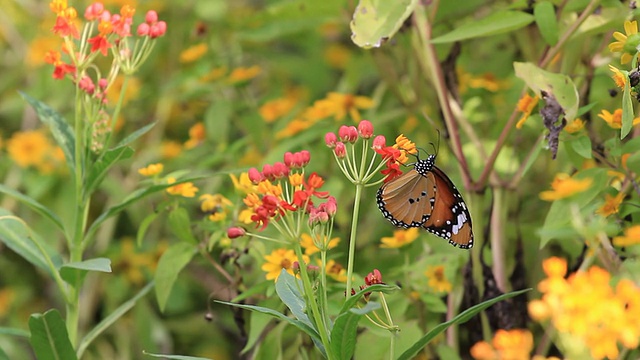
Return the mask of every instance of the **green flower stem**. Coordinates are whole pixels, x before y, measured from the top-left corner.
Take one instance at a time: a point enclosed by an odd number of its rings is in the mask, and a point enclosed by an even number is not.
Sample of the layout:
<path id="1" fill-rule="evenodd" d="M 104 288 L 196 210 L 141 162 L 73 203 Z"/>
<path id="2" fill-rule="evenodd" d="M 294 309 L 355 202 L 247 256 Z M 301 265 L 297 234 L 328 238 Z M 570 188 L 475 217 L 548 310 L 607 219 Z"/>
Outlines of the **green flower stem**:
<path id="1" fill-rule="evenodd" d="M 362 183 L 358 182 L 355 187 L 355 195 L 353 212 L 351 229 L 349 241 L 349 246 L 348 261 L 347 272 L 346 295 L 346 299 L 350 299 L 351 295 L 352 281 L 354 260 L 355 254 L 355 246 L 357 231 L 357 227 L 359 215 L 359 210 L 362 193 L 364 186 Z"/>
<path id="2" fill-rule="evenodd" d="M 388 324 L 387 329 L 391 332 L 390 343 L 390 348 L 389 359 L 393 360 L 394 358 L 396 334 L 398 330 L 397 326 L 393 322 L 386 299 L 383 293 L 381 291 L 379 294 L 381 304 L 385 314 L 387 321 L 386 323 Z"/>
<path id="3" fill-rule="evenodd" d="M 321 298 L 322 311 L 324 315 L 324 323 L 329 324 L 327 288 L 327 249 L 322 249 L 321 252 L 321 272 L 320 270 L 321 288 L 322 290 L 320 294 Z M 327 237 L 327 244 L 329 240 Z"/>
<path id="4" fill-rule="evenodd" d="M 323 345 L 326 351 L 327 359 L 331 360 L 335 358 L 331 352 L 327 323 L 325 323 L 324 318 L 319 309 L 318 304 L 313 296 L 313 291 L 307 269 L 306 264 L 303 263 L 303 252 L 299 241 L 295 241 L 294 249 L 300 265 L 299 267 L 304 290 L 304 295 L 306 299 L 306 303 L 310 311 L 321 339 Z"/>

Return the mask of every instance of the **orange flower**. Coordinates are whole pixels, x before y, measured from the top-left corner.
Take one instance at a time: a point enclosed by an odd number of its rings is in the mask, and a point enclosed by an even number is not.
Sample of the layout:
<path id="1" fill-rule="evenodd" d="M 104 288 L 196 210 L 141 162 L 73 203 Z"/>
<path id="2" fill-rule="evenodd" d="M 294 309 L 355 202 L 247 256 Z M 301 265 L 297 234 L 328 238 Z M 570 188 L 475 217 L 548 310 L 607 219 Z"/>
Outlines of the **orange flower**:
<path id="1" fill-rule="evenodd" d="M 564 128 L 564 130 L 572 134 L 577 132 L 583 129 L 585 124 L 586 123 L 582 120 L 578 118 L 576 118 L 571 122 L 567 124 Z"/>
<path id="2" fill-rule="evenodd" d="M 228 79 L 228 83 L 238 83 L 247 81 L 254 78 L 259 75 L 262 71 L 259 66 L 254 65 L 250 67 L 239 67 L 235 69 L 229 74 Z"/>
<path id="3" fill-rule="evenodd" d="M 447 293 L 452 290 L 452 285 L 447 279 L 444 273 L 444 265 L 438 265 L 436 266 L 429 266 L 425 272 L 426 276 L 429 280 L 428 284 L 433 290 L 439 293 L 443 292 Z"/>
<path id="4" fill-rule="evenodd" d="M 628 228 L 624 230 L 624 236 L 618 236 L 613 239 L 613 244 L 620 247 L 633 245 L 640 244 L 640 225 L 635 225 Z"/>
<path id="5" fill-rule="evenodd" d="M 207 53 L 208 49 L 208 45 L 205 43 L 201 43 L 192 46 L 182 51 L 180 55 L 179 59 L 181 63 L 188 63 L 193 62 L 201 58 Z"/>
<path id="6" fill-rule="evenodd" d="M 517 123 L 515 128 L 521 129 L 525 121 L 526 121 L 537 104 L 539 100 L 538 96 L 533 97 L 526 93 L 518 102 L 517 106 L 517 110 L 524 113 L 523 115 Z"/>
<path id="7" fill-rule="evenodd" d="M 561 173 L 556 175 L 551 185 L 553 190 L 540 192 L 540 199 L 547 201 L 552 201 L 567 198 L 577 193 L 582 192 L 589 188 L 592 183 L 592 179 L 588 178 L 582 179 L 575 179 L 567 174 Z"/>
<path id="8" fill-rule="evenodd" d="M 617 87 L 621 89 L 621 90 L 624 89 L 628 77 L 624 74 L 617 68 L 611 65 L 609 65 L 609 69 L 613 72 L 612 78 L 614 81 Z"/>
<path id="9" fill-rule="evenodd" d="M 194 186 L 192 182 L 187 182 L 166 188 L 167 193 L 173 195 L 177 195 L 185 197 L 194 197 L 196 193 L 199 189 Z M 168 184 L 172 184 L 176 182 L 176 178 L 170 177 L 166 179 Z"/>
<path id="10" fill-rule="evenodd" d="M 624 193 L 618 193 L 615 197 L 605 193 L 605 203 L 595 212 L 605 217 L 607 217 L 613 214 L 618 213 L 619 207 L 624 199 L 625 195 Z"/>
<path id="11" fill-rule="evenodd" d="M 383 237 L 381 240 L 382 244 L 379 246 L 382 248 L 398 248 L 402 247 L 411 243 L 418 238 L 419 234 L 419 228 L 411 228 L 409 229 L 401 229 L 395 230 L 392 237 Z"/>
<path id="12" fill-rule="evenodd" d="M 614 129 L 621 129 L 622 125 L 622 109 L 616 109 L 613 114 L 608 111 L 603 109 L 600 114 L 598 114 L 599 117 L 606 121 L 609 126 Z M 636 117 L 638 118 L 634 118 L 632 124 L 637 125 L 640 121 L 640 117 Z"/>
<path id="13" fill-rule="evenodd" d="M 138 169 L 138 173 L 144 176 L 153 176 L 158 174 L 162 172 L 163 170 L 163 164 L 161 163 L 154 163 L 156 164 L 151 164 L 144 168 L 142 168 Z"/>
<path id="14" fill-rule="evenodd" d="M 184 149 L 191 149 L 195 147 L 204 141 L 206 137 L 206 133 L 204 124 L 202 122 L 198 122 L 192 126 L 189 130 L 189 139 L 184 144 Z"/>

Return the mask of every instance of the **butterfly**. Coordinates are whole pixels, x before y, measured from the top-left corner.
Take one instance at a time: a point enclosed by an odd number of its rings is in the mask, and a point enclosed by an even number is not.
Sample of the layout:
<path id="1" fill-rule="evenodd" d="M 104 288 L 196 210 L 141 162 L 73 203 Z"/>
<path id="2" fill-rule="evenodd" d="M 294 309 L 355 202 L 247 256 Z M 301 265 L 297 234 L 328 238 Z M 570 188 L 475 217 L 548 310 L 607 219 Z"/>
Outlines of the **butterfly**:
<path id="1" fill-rule="evenodd" d="M 414 168 L 381 186 L 377 193 L 377 205 L 384 217 L 397 227 L 409 228 L 414 227 L 421 227 L 434 234 L 449 241 L 452 245 L 465 249 L 470 249 L 473 245 L 473 237 L 471 216 L 466 204 L 461 195 L 453 183 L 445 173 L 435 165 L 436 154 L 431 154 L 425 159 L 419 159 L 413 164 Z"/>

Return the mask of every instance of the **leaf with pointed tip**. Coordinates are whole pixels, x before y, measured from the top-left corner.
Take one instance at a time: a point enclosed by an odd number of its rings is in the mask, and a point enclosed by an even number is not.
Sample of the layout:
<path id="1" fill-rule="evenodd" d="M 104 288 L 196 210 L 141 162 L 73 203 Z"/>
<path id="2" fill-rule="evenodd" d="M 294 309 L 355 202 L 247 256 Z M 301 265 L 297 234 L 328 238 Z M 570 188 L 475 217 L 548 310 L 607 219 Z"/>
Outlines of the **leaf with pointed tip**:
<path id="1" fill-rule="evenodd" d="M 350 26 L 352 33 L 351 37 L 353 42 L 357 45 L 363 48 L 367 48 L 380 47 L 382 44 L 395 35 L 405 21 L 413 12 L 419 0 L 396 0 L 392 1 L 384 0 L 360 0 L 354 12 Z"/>
<path id="2" fill-rule="evenodd" d="M 2 184 L 0 184 L 0 192 L 10 196 L 28 206 L 39 214 L 52 221 L 58 228 L 64 232 L 65 230 L 64 226 L 61 219 L 51 210 L 34 199 L 17 191 Z"/>
<path id="3" fill-rule="evenodd" d="M 155 122 L 147 125 L 137 130 L 130 134 L 119 142 L 116 146 L 115 148 L 119 148 L 124 147 L 128 145 L 149 131 L 156 124 Z"/>
<path id="4" fill-rule="evenodd" d="M 108 171 L 114 164 L 120 160 L 124 160 L 133 157 L 134 151 L 132 148 L 124 146 L 108 150 L 94 163 L 90 167 L 87 182 L 84 191 L 85 197 L 89 196 L 102 182 Z"/>
<path id="5" fill-rule="evenodd" d="M 448 43 L 482 37 L 501 34 L 513 31 L 519 29 L 528 25 L 534 21 L 534 16 L 520 11 L 497 11 L 480 20 L 469 21 L 457 27 L 451 32 L 435 38 L 430 41 L 435 44 L 443 43 Z"/>
<path id="6" fill-rule="evenodd" d="M 78 280 L 85 276 L 88 271 L 94 271 L 110 273 L 111 272 L 110 259 L 106 258 L 95 258 L 77 262 L 71 262 L 62 265 L 60 269 L 60 275 L 68 284 L 75 285 Z"/>
<path id="7" fill-rule="evenodd" d="M 57 309 L 52 309 L 42 314 L 31 314 L 29 321 L 29 326 L 31 333 L 30 342 L 38 360 L 71 360 L 78 359 L 69 338 L 65 323 Z"/>
<path id="8" fill-rule="evenodd" d="M 197 246 L 191 243 L 181 242 L 170 246 L 163 254 L 159 260 L 155 274 L 155 287 L 156 297 L 161 311 L 164 311 L 168 299 L 174 284 L 179 274 L 182 270 L 190 261 L 197 251 Z"/>

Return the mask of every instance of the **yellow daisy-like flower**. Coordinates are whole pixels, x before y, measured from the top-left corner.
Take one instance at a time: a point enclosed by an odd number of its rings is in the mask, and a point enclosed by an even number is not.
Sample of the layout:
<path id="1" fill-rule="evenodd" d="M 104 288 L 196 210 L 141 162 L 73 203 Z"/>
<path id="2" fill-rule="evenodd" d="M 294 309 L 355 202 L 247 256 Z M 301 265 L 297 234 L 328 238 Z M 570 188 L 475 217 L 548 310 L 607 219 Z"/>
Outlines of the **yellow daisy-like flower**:
<path id="1" fill-rule="evenodd" d="M 200 77 L 199 81 L 204 83 L 209 82 L 211 82 L 217 80 L 221 78 L 226 74 L 228 70 L 226 66 L 222 66 L 224 67 L 215 68 L 213 69 L 208 73 Z"/>
<path id="2" fill-rule="evenodd" d="M 208 51 L 208 47 L 206 43 L 201 43 L 192 46 L 182 51 L 179 58 L 181 63 L 188 63 L 193 62 L 203 57 Z"/>
<path id="3" fill-rule="evenodd" d="M 208 218 L 212 221 L 220 221 L 226 219 L 226 208 L 232 206 L 232 202 L 222 195 L 220 194 L 203 194 L 198 198 L 202 201 L 201 206 L 202 211 L 210 214 Z"/>
<path id="4" fill-rule="evenodd" d="M 185 197 L 194 197 L 196 193 L 199 189 L 194 186 L 192 182 L 186 182 L 167 188 L 166 192 L 172 195 L 177 195 Z M 172 184 L 176 182 L 176 178 L 170 177 L 166 179 L 168 184 Z"/>
<path id="5" fill-rule="evenodd" d="M 141 175 L 149 177 L 149 176 L 153 176 L 159 174 L 163 171 L 164 165 L 161 163 L 156 163 L 154 164 L 150 164 L 146 167 L 138 169 L 138 173 Z"/>
<path id="6" fill-rule="evenodd" d="M 346 283 L 347 279 L 346 269 L 343 266 L 336 262 L 332 259 L 331 259 L 327 261 L 326 267 L 326 271 L 327 275 L 328 275 L 335 280 L 341 282 Z"/>
<path id="7" fill-rule="evenodd" d="M 413 242 L 419 235 L 419 228 L 411 228 L 409 229 L 401 229 L 395 230 L 392 237 L 382 237 L 380 248 L 399 248 L 403 246 L 407 245 Z"/>
<path id="8" fill-rule="evenodd" d="M 567 124 L 564 128 L 564 130 L 572 134 L 577 132 L 583 129 L 585 124 L 586 123 L 582 120 L 578 118 L 576 118 L 571 122 Z"/>
<path id="9" fill-rule="evenodd" d="M 553 190 L 544 191 L 540 193 L 540 199 L 547 201 L 552 201 L 567 198 L 577 193 L 584 191 L 590 187 L 592 183 L 592 178 L 580 179 L 575 179 L 567 174 L 561 173 L 556 175 L 551 185 Z"/>
<path id="10" fill-rule="evenodd" d="M 357 124 L 361 119 L 358 109 L 367 109 L 373 107 L 374 103 L 371 98 L 364 96 L 358 96 L 350 94 L 343 94 L 334 92 L 330 92 L 326 98 L 317 102 L 313 105 L 322 108 L 324 108 L 327 112 L 333 115 L 336 120 L 341 120 L 348 114 Z"/>
<path id="11" fill-rule="evenodd" d="M 179 156 L 182 150 L 182 145 L 178 142 L 168 140 L 170 141 L 163 141 L 161 145 L 161 155 L 163 159 L 171 159 L 176 157 Z"/>
<path id="12" fill-rule="evenodd" d="M 191 149 L 202 143 L 206 137 L 206 133 L 204 123 L 200 122 L 193 125 L 189 130 L 189 138 L 184 144 L 184 149 Z"/>
<path id="13" fill-rule="evenodd" d="M 618 193 L 615 197 L 608 194 L 605 195 L 605 203 L 595 212 L 605 217 L 607 217 L 613 214 L 618 213 L 620 206 L 625 196 L 625 193 Z"/>
<path id="14" fill-rule="evenodd" d="M 622 73 L 619 69 L 611 65 L 609 65 L 609 69 L 613 72 L 612 78 L 618 88 L 623 89 L 628 78 L 627 76 Z"/>
<path id="15" fill-rule="evenodd" d="M 233 183 L 235 189 L 244 194 L 252 193 L 256 191 L 256 187 L 250 180 L 247 172 L 243 172 L 237 178 L 234 174 L 230 174 L 230 177 Z"/>
<path id="16" fill-rule="evenodd" d="M 613 114 L 608 111 L 603 109 L 600 114 L 598 114 L 599 117 L 606 121 L 609 126 L 614 129 L 621 129 L 622 125 L 622 113 L 623 115 L 622 109 L 616 109 Z M 640 121 L 640 117 L 638 117 L 633 120 L 632 124 L 637 125 Z"/>
<path id="17" fill-rule="evenodd" d="M 445 276 L 444 271 L 444 265 L 439 265 L 435 266 L 429 266 L 425 272 L 426 277 L 429 279 L 428 284 L 435 292 L 442 292 L 449 293 L 452 289 L 452 285 Z"/>
<path id="18" fill-rule="evenodd" d="M 240 67 L 235 69 L 229 74 L 228 79 L 228 83 L 237 83 L 247 81 L 254 78 L 258 76 L 262 71 L 260 67 L 256 65 L 249 67 Z"/>
<path id="19" fill-rule="evenodd" d="M 264 258 L 266 261 L 261 267 L 262 270 L 266 272 L 266 280 L 277 280 L 283 268 L 284 269 L 293 276 L 293 265 L 298 259 L 295 254 L 294 250 L 281 248 L 273 251 L 268 255 L 265 255 Z M 303 254 L 303 264 L 309 264 L 309 257 Z"/>
<path id="20" fill-rule="evenodd" d="M 7 150 L 10 157 L 18 166 L 23 167 L 36 166 L 43 162 L 52 146 L 47 136 L 41 131 L 36 130 L 30 131 L 16 132 L 7 142 Z"/>
<path id="21" fill-rule="evenodd" d="M 283 116 L 288 114 L 293 109 L 296 104 L 297 100 L 290 96 L 288 96 L 268 101 L 261 106 L 258 111 L 261 116 L 265 122 L 270 123 Z"/>
<path id="22" fill-rule="evenodd" d="M 633 245 L 640 244 L 640 225 L 635 225 L 628 228 L 624 230 L 624 236 L 618 236 L 613 239 L 613 244 L 620 247 Z"/>
<path id="23" fill-rule="evenodd" d="M 495 334 L 492 343 L 498 354 L 499 359 L 529 360 L 531 351 L 533 350 L 534 343 L 532 334 L 529 330 L 523 329 L 514 329 L 510 330 L 498 329 Z"/>
<path id="24" fill-rule="evenodd" d="M 291 137 L 309 128 L 313 125 L 314 122 L 303 119 L 294 119 L 289 121 L 286 126 L 275 134 L 276 139 L 282 139 Z"/>
<path id="25" fill-rule="evenodd" d="M 516 126 L 517 129 L 520 129 L 531 114 L 531 113 L 537 104 L 539 100 L 538 96 L 533 97 L 526 93 L 518 102 L 517 106 L 517 110 L 524 113 L 523 115 L 517 123 Z"/>
<path id="26" fill-rule="evenodd" d="M 303 233 L 301 237 L 300 245 L 305 249 L 305 254 L 310 256 L 320 251 L 320 249 L 315 243 L 313 238 L 309 234 Z M 340 241 L 338 237 L 333 238 L 327 242 L 326 236 L 324 240 L 325 242 L 325 247 L 327 251 L 337 246 Z"/>
<path id="27" fill-rule="evenodd" d="M 619 32 L 614 32 L 613 36 L 617 41 L 611 43 L 608 47 L 611 52 L 623 52 L 621 59 L 621 63 L 624 64 L 629 63 L 637 52 L 637 47 L 640 43 L 640 36 L 638 33 L 638 28 L 637 21 L 627 21 L 624 22 L 625 35 Z"/>

